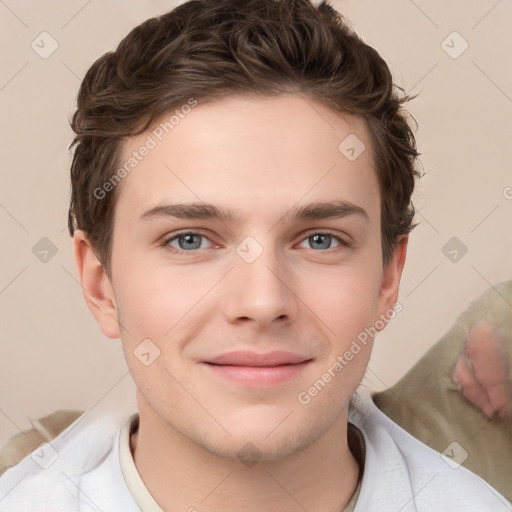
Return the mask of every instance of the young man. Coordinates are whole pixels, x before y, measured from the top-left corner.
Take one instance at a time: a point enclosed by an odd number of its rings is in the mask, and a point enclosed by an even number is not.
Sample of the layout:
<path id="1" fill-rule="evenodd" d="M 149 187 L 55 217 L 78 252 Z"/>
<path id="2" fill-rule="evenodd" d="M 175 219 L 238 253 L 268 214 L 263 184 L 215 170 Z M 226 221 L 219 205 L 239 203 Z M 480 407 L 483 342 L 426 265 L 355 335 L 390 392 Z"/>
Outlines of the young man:
<path id="1" fill-rule="evenodd" d="M 400 107 L 408 98 L 395 97 L 390 70 L 377 52 L 363 43 L 328 5 L 313 6 L 308 0 L 193 0 L 163 16 L 145 21 L 91 67 L 82 84 L 72 125 L 76 133 L 69 223 L 77 268 L 87 304 L 107 338 L 119 338 L 137 389 L 138 410 L 118 424 L 110 417 L 81 416 L 49 444 L 38 449 L 0 477 L 0 510 L 205 511 L 271 511 L 290 512 L 512 510 L 505 498 L 464 467 L 455 468 L 388 419 L 358 387 L 366 370 L 374 336 L 396 313 L 399 286 L 413 214 L 410 200 L 414 185 L 415 140 Z"/>

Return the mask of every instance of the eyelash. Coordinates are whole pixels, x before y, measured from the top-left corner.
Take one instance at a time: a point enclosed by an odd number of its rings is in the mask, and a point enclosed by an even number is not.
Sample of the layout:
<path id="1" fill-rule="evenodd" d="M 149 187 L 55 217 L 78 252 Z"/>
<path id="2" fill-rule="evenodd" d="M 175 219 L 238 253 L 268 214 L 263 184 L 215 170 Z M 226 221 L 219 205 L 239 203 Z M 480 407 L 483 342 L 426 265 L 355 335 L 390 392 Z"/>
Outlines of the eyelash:
<path id="1" fill-rule="evenodd" d="M 195 254 L 204 249 L 185 250 L 173 248 L 168 244 L 172 241 L 179 238 L 179 237 L 191 234 L 194 235 L 198 235 L 211 241 L 206 235 L 192 230 L 186 230 L 188 231 L 183 231 L 166 238 L 161 245 L 162 247 L 172 253 L 182 253 Z M 306 234 L 301 240 L 301 242 L 313 235 L 318 234 L 328 235 L 333 237 L 340 243 L 340 247 L 330 248 L 314 252 L 337 252 L 337 251 L 352 247 L 352 244 L 342 238 L 334 231 L 327 229 L 323 230 L 319 230 L 308 232 Z"/>

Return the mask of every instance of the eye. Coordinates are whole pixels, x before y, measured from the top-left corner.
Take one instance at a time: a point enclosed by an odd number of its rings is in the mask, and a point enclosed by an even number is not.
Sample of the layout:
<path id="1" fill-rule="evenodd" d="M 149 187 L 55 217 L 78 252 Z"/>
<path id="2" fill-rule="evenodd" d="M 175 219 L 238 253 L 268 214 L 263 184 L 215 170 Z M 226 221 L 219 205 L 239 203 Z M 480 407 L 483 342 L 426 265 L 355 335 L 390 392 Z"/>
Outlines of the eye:
<path id="1" fill-rule="evenodd" d="M 320 231 L 314 232 L 308 235 L 304 240 L 310 243 L 314 248 L 318 248 L 323 250 L 328 249 L 332 249 L 332 240 L 334 239 L 338 242 L 338 246 L 333 248 L 338 250 L 341 248 L 348 247 L 351 245 L 339 236 L 328 230 L 325 231 Z"/>
<path id="2" fill-rule="evenodd" d="M 187 231 L 176 234 L 169 238 L 164 241 L 162 245 L 173 252 L 185 251 L 186 252 L 193 252 L 200 249 L 202 245 L 202 239 L 209 240 L 206 236 L 196 232 L 191 231 Z M 176 240 L 178 247 L 171 244 Z"/>
<path id="3" fill-rule="evenodd" d="M 198 250 L 206 248 L 202 243 L 203 239 L 211 242 L 208 237 L 197 232 L 191 231 L 186 231 L 175 234 L 162 242 L 163 247 L 174 253 L 183 252 L 193 253 Z M 351 246 L 351 244 L 330 230 L 312 232 L 304 239 L 302 243 L 306 241 L 310 243 L 312 247 L 323 251 L 328 249 L 339 250 Z M 337 242 L 338 246 L 332 247 L 332 243 L 333 239 Z"/>

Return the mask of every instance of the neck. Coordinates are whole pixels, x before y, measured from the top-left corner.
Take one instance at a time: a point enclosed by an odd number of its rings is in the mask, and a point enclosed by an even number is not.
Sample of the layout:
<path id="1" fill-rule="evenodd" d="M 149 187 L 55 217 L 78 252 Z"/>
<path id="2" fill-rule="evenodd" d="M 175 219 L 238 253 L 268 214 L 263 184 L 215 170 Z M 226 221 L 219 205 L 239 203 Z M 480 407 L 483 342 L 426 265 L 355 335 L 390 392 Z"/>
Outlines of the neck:
<path id="1" fill-rule="evenodd" d="M 139 403 L 140 427 L 131 437 L 131 446 L 135 464 L 140 475 L 149 492 L 163 510 L 199 510 L 203 512 L 232 512 L 242 509 L 247 512 L 260 512 L 264 510 L 278 510 L 284 512 L 341 512 L 349 501 L 357 486 L 359 467 L 348 446 L 347 437 L 347 409 L 340 414 L 321 437 L 304 449 L 283 460 L 259 461 L 253 465 L 215 455 L 199 446 L 167 423 L 146 403 Z"/>

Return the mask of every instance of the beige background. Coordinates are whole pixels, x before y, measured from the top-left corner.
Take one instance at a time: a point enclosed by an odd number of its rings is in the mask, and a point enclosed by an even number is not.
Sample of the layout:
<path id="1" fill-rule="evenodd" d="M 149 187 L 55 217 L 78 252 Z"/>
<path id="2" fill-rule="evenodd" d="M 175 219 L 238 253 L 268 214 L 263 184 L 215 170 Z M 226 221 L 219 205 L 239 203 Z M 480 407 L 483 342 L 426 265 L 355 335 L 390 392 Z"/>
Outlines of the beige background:
<path id="1" fill-rule="evenodd" d="M 39 417 L 59 408 L 96 409 L 114 407 L 125 410 L 135 407 L 134 389 L 119 343 L 103 337 L 86 306 L 76 276 L 67 227 L 71 130 L 68 125 L 80 82 L 92 62 L 116 45 L 130 29 L 148 17 L 164 13 L 179 2 L 102 0 L 70 1 L 0 0 L 0 36 L 2 43 L 0 74 L 0 138 L 2 146 L 0 205 L 2 240 L 0 275 L 1 345 L 0 382 L 0 445 L 19 430 L 29 428 L 28 416 Z M 394 383 L 450 326 L 458 313 L 489 285 L 512 277 L 512 198 L 511 155 L 512 72 L 510 67 L 512 4 L 511 0 L 361 1 L 333 1 L 333 5 L 351 21 L 359 34 L 388 60 L 397 84 L 420 95 L 407 107 L 419 124 L 417 139 L 425 174 L 414 197 L 421 223 L 412 235 L 400 299 L 404 309 L 377 339 L 365 385 L 378 391 Z M 44 60 L 30 45 L 45 30 L 59 43 L 56 51 Z M 469 250 L 456 264 L 444 255 L 441 248 L 456 236 Z M 48 237 L 58 250 L 45 264 L 31 250 L 42 237 Z M 449 44 L 453 53 L 463 48 L 461 36 L 470 46 L 456 59 L 443 49 Z"/>

